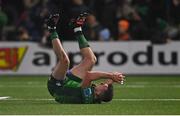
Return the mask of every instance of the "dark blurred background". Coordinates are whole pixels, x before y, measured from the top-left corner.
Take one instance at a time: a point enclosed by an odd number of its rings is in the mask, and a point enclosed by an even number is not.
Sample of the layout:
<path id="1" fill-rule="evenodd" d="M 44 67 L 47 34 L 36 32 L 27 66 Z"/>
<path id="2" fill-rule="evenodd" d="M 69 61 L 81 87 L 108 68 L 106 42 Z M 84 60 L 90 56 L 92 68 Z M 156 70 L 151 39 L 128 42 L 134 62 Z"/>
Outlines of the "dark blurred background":
<path id="1" fill-rule="evenodd" d="M 69 41 L 74 39 L 72 31 L 68 26 L 68 22 L 79 14 L 83 12 L 87 12 L 92 14 L 88 16 L 87 21 L 84 27 L 84 33 L 89 41 L 121 41 L 144 40 L 149 40 L 153 43 L 167 43 L 173 40 L 180 40 L 180 0 L 0 0 L 0 41 L 31 41 L 38 42 L 45 45 L 48 45 L 48 40 L 49 34 L 44 25 L 44 19 L 50 14 L 56 13 L 60 13 L 60 19 L 57 30 L 60 36 L 63 41 Z"/>

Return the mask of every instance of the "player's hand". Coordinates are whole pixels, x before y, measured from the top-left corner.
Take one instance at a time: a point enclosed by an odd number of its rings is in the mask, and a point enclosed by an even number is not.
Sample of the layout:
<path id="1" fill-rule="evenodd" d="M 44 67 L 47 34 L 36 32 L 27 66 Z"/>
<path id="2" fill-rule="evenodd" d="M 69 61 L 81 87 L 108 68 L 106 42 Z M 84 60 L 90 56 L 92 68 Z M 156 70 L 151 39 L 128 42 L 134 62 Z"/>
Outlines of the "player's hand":
<path id="1" fill-rule="evenodd" d="M 121 83 L 124 81 L 125 76 L 121 73 L 117 72 L 113 72 L 112 77 L 112 79 L 114 82 Z"/>
<path id="2" fill-rule="evenodd" d="M 72 18 L 69 24 L 69 26 L 73 28 L 78 27 L 82 27 L 84 24 L 88 15 L 89 15 L 89 14 L 85 12 L 83 13 L 82 13 L 77 17 L 73 19 Z"/>
<path id="3" fill-rule="evenodd" d="M 56 30 L 56 26 L 59 20 L 59 14 L 51 14 L 48 19 L 45 20 L 48 30 L 51 32 L 55 30 Z"/>

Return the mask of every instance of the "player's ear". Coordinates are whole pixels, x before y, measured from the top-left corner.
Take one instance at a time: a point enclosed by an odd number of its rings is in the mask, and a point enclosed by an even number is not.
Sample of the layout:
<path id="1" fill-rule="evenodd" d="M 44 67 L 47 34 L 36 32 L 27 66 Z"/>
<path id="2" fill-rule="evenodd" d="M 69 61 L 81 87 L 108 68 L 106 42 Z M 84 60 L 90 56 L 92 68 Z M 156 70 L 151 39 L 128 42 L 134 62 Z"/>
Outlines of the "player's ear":
<path id="1" fill-rule="evenodd" d="M 108 87 L 104 85 L 105 89 L 105 91 L 108 90 Z"/>
<path id="2" fill-rule="evenodd" d="M 101 85 L 103 85 L 106 91 L 107 89 L 108 91 L 108 84 L 101 83 Z"/>

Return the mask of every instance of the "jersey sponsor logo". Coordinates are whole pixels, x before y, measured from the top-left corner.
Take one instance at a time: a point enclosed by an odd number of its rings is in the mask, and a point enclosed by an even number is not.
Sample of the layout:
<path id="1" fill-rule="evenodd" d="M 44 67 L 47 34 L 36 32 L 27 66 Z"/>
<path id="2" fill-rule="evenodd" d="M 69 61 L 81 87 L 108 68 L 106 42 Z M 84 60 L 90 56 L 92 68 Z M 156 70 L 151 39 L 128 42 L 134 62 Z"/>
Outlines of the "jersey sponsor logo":
<path id="1" fill-rule="evenodd" d="M 86 88 L 85 90 L 84 88 L 84 95 L 87 97 L 91 95 L 92 94 L 92 90 L 90 88 Z"/>
<path id="2" fill-rule="evenodd" d="M 28 48 L 29 47 L 16 47 L 12 48 L 8 47 L 9 48 L 0 48 L 0 70 L 10 70 L 16 72 L 18 69 Z"/>

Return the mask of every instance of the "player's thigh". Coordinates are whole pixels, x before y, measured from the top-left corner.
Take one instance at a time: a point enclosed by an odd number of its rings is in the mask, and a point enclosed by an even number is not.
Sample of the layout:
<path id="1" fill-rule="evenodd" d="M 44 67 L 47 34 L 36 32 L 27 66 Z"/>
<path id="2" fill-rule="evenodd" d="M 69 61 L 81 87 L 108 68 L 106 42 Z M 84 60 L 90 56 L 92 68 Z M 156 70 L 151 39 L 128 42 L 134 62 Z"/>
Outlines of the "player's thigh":
<path id="1" fill-rule="evenodd" d="M 81 63 L 75 66 L 71 69 L 72 74 L 82 79 L 85 77 L 87 72 L 92 70 L 93 66 L 92 63 L 87 61 L 83 60 Z"/>
<path id="2" fill-rule="evenodd" d="M 58 62 L 58 63 L 55 67 L 52 73 L 52 74 L 54 77 L 54 78 L 62 80 L 64 79 L 68 69 L 69 69 L 69 66 L 66 64 L 65 64 Z"/>

